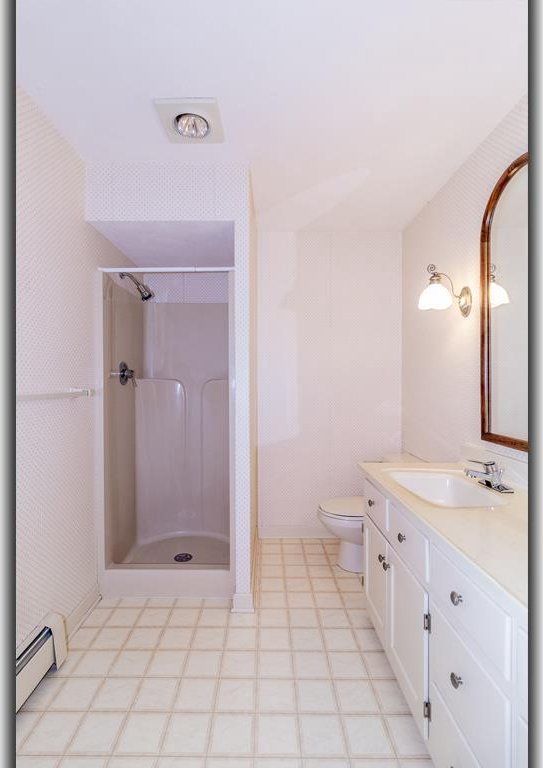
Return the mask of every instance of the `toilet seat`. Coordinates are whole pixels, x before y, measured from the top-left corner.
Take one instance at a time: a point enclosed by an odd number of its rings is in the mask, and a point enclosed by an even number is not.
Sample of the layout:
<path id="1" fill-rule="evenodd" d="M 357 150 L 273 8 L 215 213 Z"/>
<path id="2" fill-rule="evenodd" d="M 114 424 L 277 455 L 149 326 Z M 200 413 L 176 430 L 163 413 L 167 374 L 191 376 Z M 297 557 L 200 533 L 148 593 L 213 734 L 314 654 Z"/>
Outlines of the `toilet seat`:
<path id="1" fill-rule="evenodd" d="M 320 503 L 319 510 L 324 516 L 336 519 L 351 520 L 362 520 L 364 516 L 364 510 L 363 497 L 356 496 L 350 497 L 341 497 L 330 499 Z"/>

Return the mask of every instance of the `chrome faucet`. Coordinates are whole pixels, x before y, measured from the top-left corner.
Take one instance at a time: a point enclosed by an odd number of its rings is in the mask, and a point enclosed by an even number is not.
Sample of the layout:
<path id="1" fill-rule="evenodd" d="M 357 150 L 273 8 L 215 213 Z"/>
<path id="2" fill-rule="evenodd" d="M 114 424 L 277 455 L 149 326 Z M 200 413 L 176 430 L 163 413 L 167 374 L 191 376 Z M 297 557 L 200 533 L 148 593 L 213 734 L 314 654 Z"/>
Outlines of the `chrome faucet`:
<path id="1" fill-rule="evenodd" d="M 487 487 L 502 493 L 514 493 L 512 488 L 502 483 L 503 469 L 494 461 L 481 461 L 468 459 L 468 461 L 484 466 L 482 471 L 466 468 L 464 470 L 464 474 L 468 477 L 479 479 L 479 483 Z"/>

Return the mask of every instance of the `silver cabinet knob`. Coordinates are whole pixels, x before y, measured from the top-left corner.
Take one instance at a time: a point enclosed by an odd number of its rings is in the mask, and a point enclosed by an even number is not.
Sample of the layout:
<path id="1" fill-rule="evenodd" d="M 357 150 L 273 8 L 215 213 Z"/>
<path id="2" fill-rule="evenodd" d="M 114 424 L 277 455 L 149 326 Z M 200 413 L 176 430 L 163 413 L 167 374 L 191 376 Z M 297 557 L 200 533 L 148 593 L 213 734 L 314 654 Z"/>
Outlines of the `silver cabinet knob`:
<path id="1" fill-rule="evenodd" d="M 382 565 L 384 571 L 386 571 L 390 568 L 390 564 L 383 562 Z"/>
<path id="2" fill-rule="evenodd" d="M 450 595 L 450 599 L 453 605 L 457 606 L 464 601 L 463 600 L 462 595 L 458 593 L 455 591 L 451 591 Z"/>
<path id="3" fill-rule="evenodd" d="M 400 544 L 406 540 L 406 536 L 404 534 L 400 533 L 398 533 L 397 538 Z"/>
<path id="4" fill-rule="evenodd" d="M 383 563 L 385 559 L 385 556 L 381 554 L 379 554 L 378 557 L 378 561 L 381 563 Z"/>
<path id="5" fill-rule="evenodd" d="M 450 675 L 450 679 L 452 686 L 456 689 L 458 689 L 463 683 L 463 681 L 461 677 L 456 675 L 455 673 L 451 673 Z"/>
<path id="6" fill-rule="evenodd" d="M 375 506 L 374 505 L 375 503 L 373 499 L 368 499 L 368 501 L 367 502 L 369 507 Z"/>

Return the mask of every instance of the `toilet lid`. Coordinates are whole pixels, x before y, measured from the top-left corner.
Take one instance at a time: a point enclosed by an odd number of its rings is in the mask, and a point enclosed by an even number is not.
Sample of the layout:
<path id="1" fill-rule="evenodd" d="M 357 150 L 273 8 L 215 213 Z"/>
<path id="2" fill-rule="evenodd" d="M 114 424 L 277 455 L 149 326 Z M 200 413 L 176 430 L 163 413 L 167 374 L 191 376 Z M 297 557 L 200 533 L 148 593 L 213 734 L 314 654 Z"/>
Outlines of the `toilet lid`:
<path id="1" fill-rule="evenodd" d="M 320 503 L 320 508 L 325 514 L 341 517 L 364 517 L 364 512 L 363 497 L 359 496 L 343 497 L 333 498 Z"/>

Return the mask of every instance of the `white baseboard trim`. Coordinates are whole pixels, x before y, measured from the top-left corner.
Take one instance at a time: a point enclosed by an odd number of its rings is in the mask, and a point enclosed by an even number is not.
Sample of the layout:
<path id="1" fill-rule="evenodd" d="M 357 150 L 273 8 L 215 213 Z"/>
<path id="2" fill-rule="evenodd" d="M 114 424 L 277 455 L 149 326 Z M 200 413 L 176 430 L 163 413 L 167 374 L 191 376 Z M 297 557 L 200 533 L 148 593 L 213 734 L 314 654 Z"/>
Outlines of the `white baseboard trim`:
<path id="1" fill-rule="evenodd" d="M 270 526 L 259 526 L 258 533 L 260 539 L 281 538 L 315 538 L 319 539 L 328 538 L 335 538 L 322 526 L 316 523 L 315 525 L 293 526 L 286 525 Z"/>
<path id="2" fill-rule="evenodd" d="M 250 592 L 248 593 L 235 593 L 232 600 L 232 613 L 254 613 L 254 605 L 253 596 Z"/>
<path id="3" fill-rule="evenodd" d="M 98 603 L 100 596 L 98 589 L 98 585 L 96 585 L 83 599 L 65 620 L 66 634 L 68 638 L 75 633 L 92 608 Z"/>

